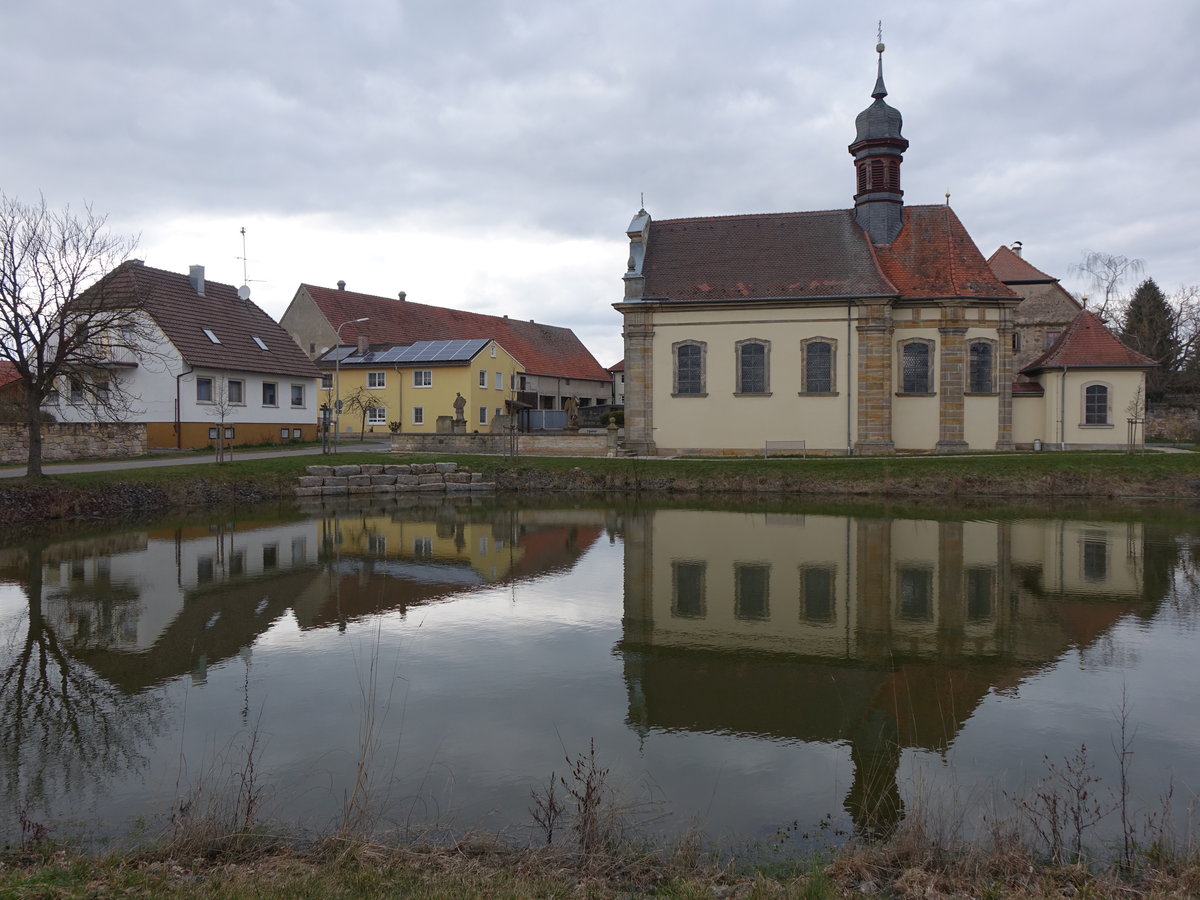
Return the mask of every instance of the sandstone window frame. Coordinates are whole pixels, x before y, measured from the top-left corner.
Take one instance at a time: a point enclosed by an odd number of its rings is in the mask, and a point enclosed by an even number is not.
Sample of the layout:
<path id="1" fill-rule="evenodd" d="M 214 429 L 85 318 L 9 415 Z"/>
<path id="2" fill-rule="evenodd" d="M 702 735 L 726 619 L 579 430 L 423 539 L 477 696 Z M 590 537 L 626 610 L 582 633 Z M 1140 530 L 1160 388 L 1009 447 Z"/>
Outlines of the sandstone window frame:
<path id="1" fill-rule="evenodd" d="M 801 341 L 800 347 L 801 353 L 801 385 L 800 396 L 837 396 L 837 366 L 838 344 L 836 339 L 823 336 L 815 336 Z M 812 382 L 813 348 L 817 345 L 828 345 L 828 351 L 828 390 L 813 390 Z"/>
<path id="2" fill-rule="evenodd" d="M 672 344 L 673 388 L 672 397 L 686 398 L 691 397 L 707 397 L 706 386 L 707 356 L 707 342 L 691 339 L 686 339 Z M 688 360 L 689 366 L 682 373 L 687 379 L 681 379 L 681 357 L 686 350 L 690 358 L 692 349 L 696 349 L 695 366 L 697 371 L 695 378 L 690 377 L 691 359 Z M 694 386 L 695 390 L 689 389 Z"/>
<path id="3" fill-rule="evenodd" d="M 976 396 L 988 396 L 997 394 L 996 373 L 996 363 L 998 356 L 998 341 L 983 337 L 969 339 L 967 347 L 967 377 L 966 394 Z M 987 348 L 987 368 L 986 377 L 979 377 L 975 358 L 976 348 Z"/>
<path id="4" fill-rule="evenodd" d="M 799 580 L 799 617 L 801 622 L 810 625 L 829 627 L 837 623 L 837 565 L 830 563 L 805 563 L 798 566 Z"/>
<path id="5" fill-rule="evenodd" d="M 754 397 L 771 396 L 770 371 L 771 341 L 764 339 L 753 337 L 736 341 L 735 346 L 735 397 Z M 762 347 L 761 368 L 761 386 L 751 385 L 749 387 L 761 387 L 757 390 L 747 389 L 747 366 L 753 364 L 753 354 L 747 355 L 746 351 L 752 347 Z"/>
<path id="6" fill-rule="evenodd" d="M 896 393 L 900 396 L 936 396 L 935 383 L 937 344 L 934 339 L 915 337 L 899 341 L 897 345 L 898 364 L 897 369 L 898 384 Z M 918 362 L 916 350 L 919 348 L 925 350 L 923 385 L 910 381 L 906 363 L 911 355 L 914 368 Z"/>
<path id="7" fill-rule="evenodd" d="M 1113 387 L 1109 382 L 1094 380 L 1082 384 L 1080 392 L 1080 428 L 1114 428 L 1112 412 L 1113 394 Z"/>

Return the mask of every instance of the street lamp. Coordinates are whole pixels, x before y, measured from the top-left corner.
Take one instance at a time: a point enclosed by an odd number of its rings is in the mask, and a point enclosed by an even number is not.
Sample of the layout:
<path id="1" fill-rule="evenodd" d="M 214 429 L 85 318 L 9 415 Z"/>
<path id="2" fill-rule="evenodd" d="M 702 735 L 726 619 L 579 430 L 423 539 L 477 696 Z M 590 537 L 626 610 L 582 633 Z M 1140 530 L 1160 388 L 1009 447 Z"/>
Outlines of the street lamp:
<path id="1" fill-rule="evenodd" d="M 336 328 L 335 383 L 335 412 L 334 423 L 335 433 L 334 440 L 335 452 L 340 439 L 340 415 L 342 407 L 342 402 L 340 396 L 340 365 L 341 329 L 349 324 L 360 323 L 368 321 L 370 317 L 362 317 L 345 321 Z"/>

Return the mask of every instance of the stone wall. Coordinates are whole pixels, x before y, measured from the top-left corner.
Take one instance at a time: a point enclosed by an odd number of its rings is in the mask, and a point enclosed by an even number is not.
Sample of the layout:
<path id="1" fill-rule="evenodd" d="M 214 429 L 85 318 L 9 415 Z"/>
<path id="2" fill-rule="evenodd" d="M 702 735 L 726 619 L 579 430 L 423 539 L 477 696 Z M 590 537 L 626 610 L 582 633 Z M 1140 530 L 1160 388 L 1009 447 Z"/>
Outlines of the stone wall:
<path id="1" fill-rule="evenodd" d="M 401 433 L 392 435 L 391 450 L 397 452 L 504 455 L 511 452 L 511 436 L 503 434 L 434 434 Z M 521 434 L 516 435 L 518 455 L 604 457 L 609 455 L 610 445 L 615 452 L 615 437 L 611 443 L 608 433 L 565 433 Z"/>
<path id="2" fill-rule="evenodd" d="M 296 495 L 302 497 L 308 496 L 369 495 L 407 493 L 482 493 L 495 491 L 495 482 L 485 482 L 481 474 L 473 473 L 453 462 L 388 465 L 374 464 L 330 466 L 326 465 L 314 465 L 306 467 L 306 475 L 299 478 Z"/>
<path id="3" fill-rule="evenodd" d="M 147 450 L 146 424 L 124 423 L 45 423 L 41 425 L 43 462 L 95 458 L 116 458 L 143 455 Z M 22 424 L 0 424 L 0 463 L 25 463 L 28 457 L 28 428 Z"/>
<path id="4" fill-rule="evenodd" d="M 1146 440 L 1159 440 L 1175 442 L 1189 442 L 1200 441 L 1200 408 L 1193 406 L 1158 404 L 1152 404 L 1147 412 L 1145 430 Z"/>

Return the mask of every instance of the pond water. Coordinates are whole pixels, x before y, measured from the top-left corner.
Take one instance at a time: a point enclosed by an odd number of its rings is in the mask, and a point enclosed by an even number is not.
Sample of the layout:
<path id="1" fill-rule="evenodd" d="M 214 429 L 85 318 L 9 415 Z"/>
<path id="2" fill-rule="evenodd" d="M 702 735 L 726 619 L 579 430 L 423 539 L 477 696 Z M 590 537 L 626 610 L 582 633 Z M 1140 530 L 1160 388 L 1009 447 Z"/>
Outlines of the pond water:
<path id="1" fill-rule="evenodd" d="M 791 823 L 841 832 L 884 830 L 915 809 L 932 809 L 968 832 L 1036 785 L 1084 751 L 1106 805 L 1119 783 L 1120 719 L 1124 714 L 1131 808 L 1142 814 L 1166 806 L 1179 826 L 1190 821 L 1200 763 L 1195 521 L 1089 512 L 1086 518 L 928 513 L 838 515 L 837 507 L 731 506 L 619 501 L 527 506 L 477 501 L 423 505 L 390 502 L 259 509 L 41 539 L 0 549 L 0 785 L 8 811 L 3 840 L 20 840 L 22 827 L 99 838 L 155 833 L 173 816 L 253 797 L 253 817 L 319 833 L 364 808 L 377 828 L 477 829 L 536 841 L 532 795 L 591 751 L 626 817 L 666 838 L 697 829 L 712 841 L 778 841 Z"/>

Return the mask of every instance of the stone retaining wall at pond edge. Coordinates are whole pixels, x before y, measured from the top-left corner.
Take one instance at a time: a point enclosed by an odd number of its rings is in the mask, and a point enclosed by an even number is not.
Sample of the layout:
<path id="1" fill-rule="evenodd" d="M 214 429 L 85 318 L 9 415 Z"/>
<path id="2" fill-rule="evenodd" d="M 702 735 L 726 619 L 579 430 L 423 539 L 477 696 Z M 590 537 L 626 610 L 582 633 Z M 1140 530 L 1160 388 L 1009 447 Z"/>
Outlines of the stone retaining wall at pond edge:
<path id="1" fill-rule="evenodd" d="M 370 495 L 408 493 L 440 493 L 444 494 L 493 492 L 496 487 L 495 482 L 485 482 L 482 474 L 470 472 L 467 468 L 452 462 L 386 465 L 375 464 L 330 466 L 316 465 L 306 467 L 306 475 L 300 477 L 295 492 L 297 497 L 366 494 Z"/>
<path id="2" fill-rule="evenodd" d="M 95 458 L 121 458 L 145 454 L 147 449 L 146 425 L 134 423 L 43 423 L 41 427 L 43 461 L 53 461 Z M 0 464 L 27 462 L 29 445 L 28 426 L 21 424 L 0 424 Z"/>

